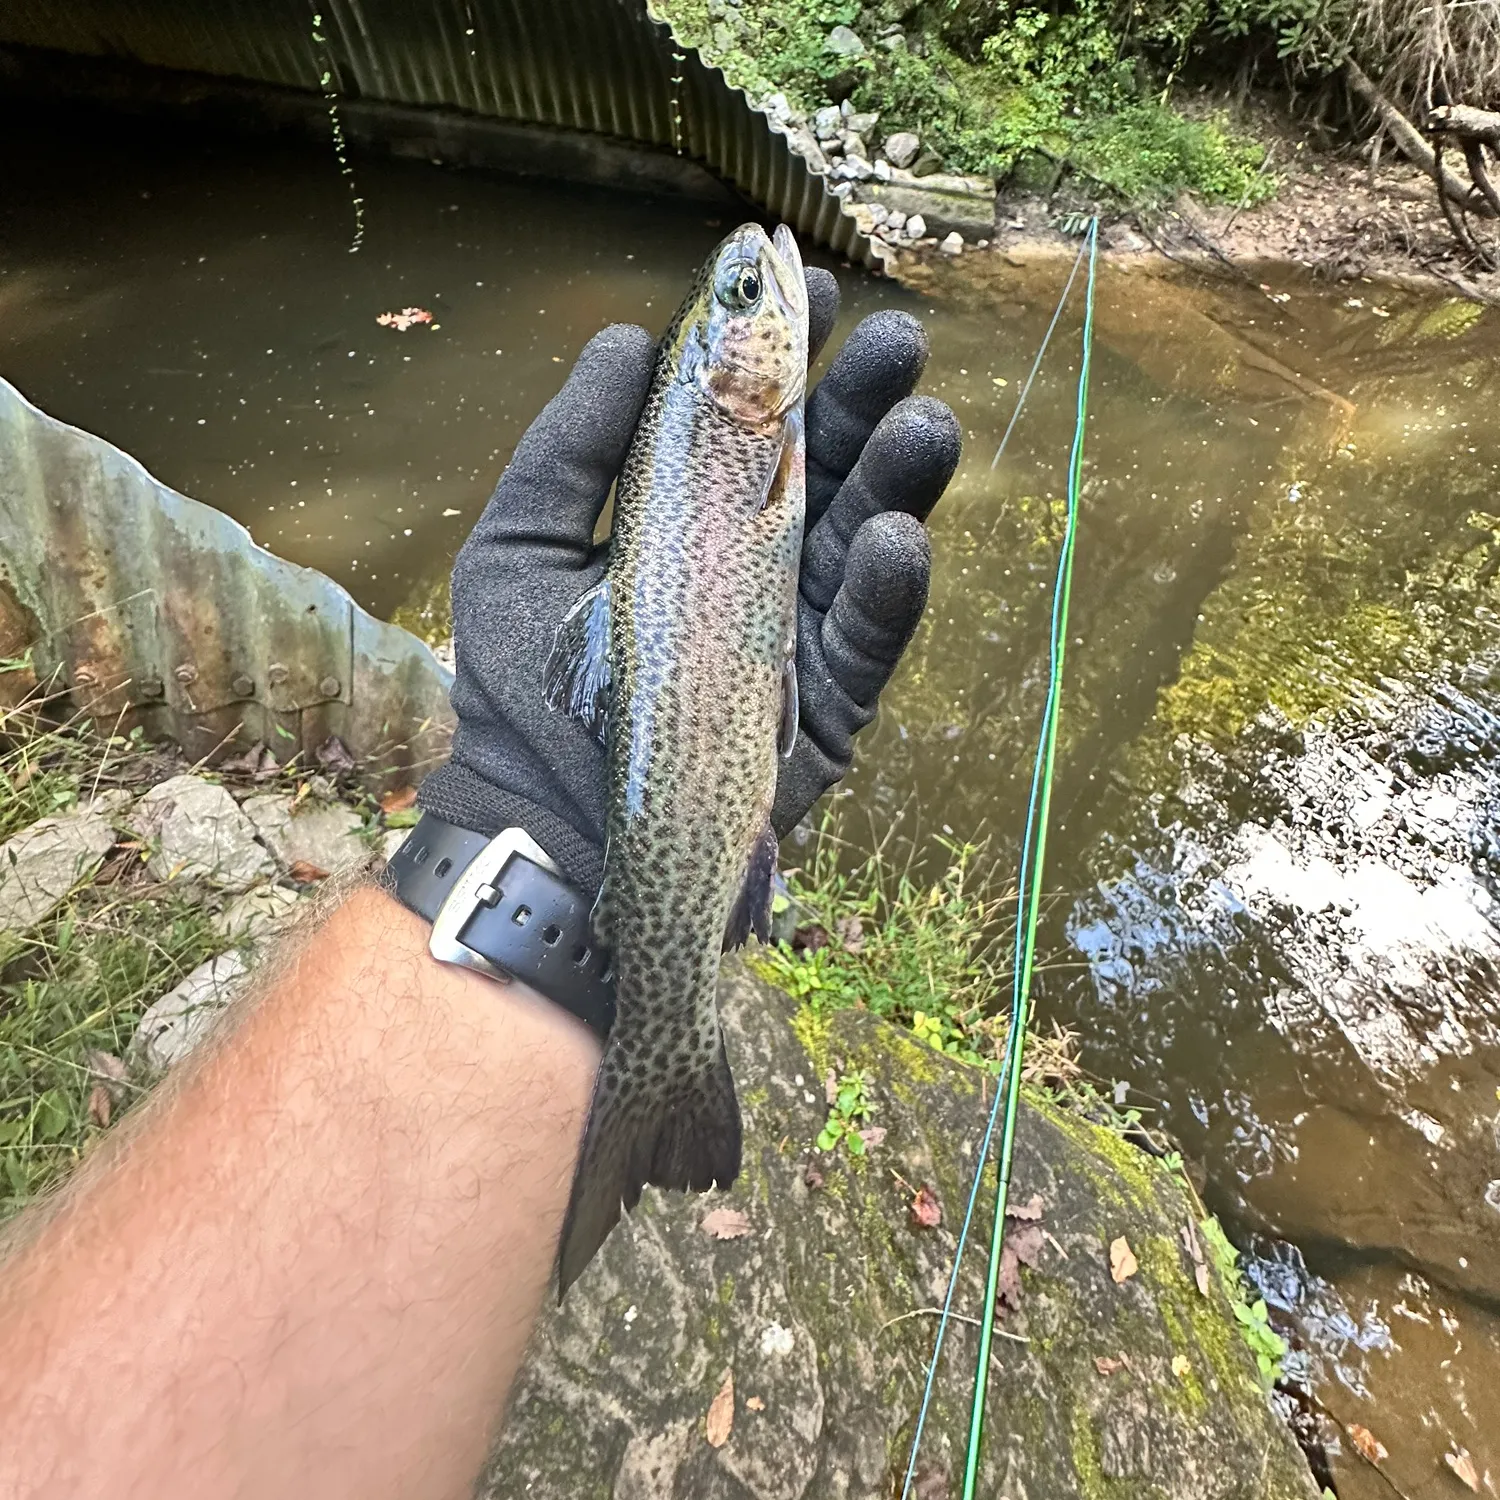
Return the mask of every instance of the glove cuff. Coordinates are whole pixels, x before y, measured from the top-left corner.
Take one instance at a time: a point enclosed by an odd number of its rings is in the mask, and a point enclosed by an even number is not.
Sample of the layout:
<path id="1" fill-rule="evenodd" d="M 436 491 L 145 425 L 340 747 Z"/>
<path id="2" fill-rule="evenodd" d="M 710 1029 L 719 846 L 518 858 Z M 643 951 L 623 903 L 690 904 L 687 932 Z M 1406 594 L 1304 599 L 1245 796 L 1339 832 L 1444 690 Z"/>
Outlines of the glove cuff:
<path id="1" fill-rule="evenodd" d="M 603 850 L 553 811 L 529 799 L 485 781 L 462 764 L 451 761 L 425 778 L 419 790 L 417 804 L 445 821 L 492 838 L 507 827 L 522 827 L 549 855 L 578 889 L 591 896 L 601 887 L 603 872 Z"/>

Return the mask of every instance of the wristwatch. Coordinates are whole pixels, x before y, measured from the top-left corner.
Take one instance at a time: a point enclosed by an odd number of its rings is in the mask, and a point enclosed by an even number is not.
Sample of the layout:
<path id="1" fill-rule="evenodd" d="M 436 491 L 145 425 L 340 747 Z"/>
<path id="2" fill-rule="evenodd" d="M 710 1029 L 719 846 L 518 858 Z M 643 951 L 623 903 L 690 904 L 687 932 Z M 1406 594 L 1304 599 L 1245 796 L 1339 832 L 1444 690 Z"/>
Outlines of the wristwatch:
<path id="1" fill-rule="evenodd" d="M 591 917 L 592 900 L 566 881 L 559 868 L 523 829 L 513 826 L 490 838 L 425 813 L 387 864 L 381 883 L 409 909 L 433 923 L 428 949 L 436 959 L 504 981 L 519 980 L 584 1021 L 602 1038 L 608 1037 L 615 1015 L 614 982 L 609 956 L 594 939 Z"/>

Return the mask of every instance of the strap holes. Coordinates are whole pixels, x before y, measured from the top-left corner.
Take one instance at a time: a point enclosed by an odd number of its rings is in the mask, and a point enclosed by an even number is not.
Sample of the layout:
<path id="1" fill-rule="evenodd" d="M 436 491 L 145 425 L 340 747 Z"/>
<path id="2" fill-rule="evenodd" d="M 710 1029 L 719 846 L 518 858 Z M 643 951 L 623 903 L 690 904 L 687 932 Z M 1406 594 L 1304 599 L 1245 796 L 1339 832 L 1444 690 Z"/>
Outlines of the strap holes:
<path id="1" fill-rule="evenodd" d="M 589 947 L 585 944 L 576 944 L 573 950 L 571 960 L 574 965 L 579 968 L 585 967 L 592 955 Z"/>
<path id="2" fill-rule="evenodd" d="M 531 908 L 525 905 L 518 905 L 512 915 L 512 921 L 519 926 L 525 926 L 532 915 Z"/>
<path id="3" fill-rule="evenodd" d="M 442 879 L 452 868 L 452 859 L 444 856 L 433 869 L 433 877 L 436 879 Z"/>
<path id="4" fill-rule="evenodd" d="M 430 854 L 427 845 L 423 845 L 416 850 L 412 856 L 413 863 L 419 866 L 425 863 Z"/>
<path id="5" fill-rule="evenodd" d="M 548 924 L 543 930 L 541 935 L 544 943 L 549 946 L 555 945 L 560 939 L 562 935 L 561 929 L 556 924 Z"/>
<path id="6" fill-rule="evenodd" d="M 604 967 L 599 977 L 601 983 L 607 983 L 611 982 L 614 976 L 612 962 L 611 960 L 606 960 Z"/>

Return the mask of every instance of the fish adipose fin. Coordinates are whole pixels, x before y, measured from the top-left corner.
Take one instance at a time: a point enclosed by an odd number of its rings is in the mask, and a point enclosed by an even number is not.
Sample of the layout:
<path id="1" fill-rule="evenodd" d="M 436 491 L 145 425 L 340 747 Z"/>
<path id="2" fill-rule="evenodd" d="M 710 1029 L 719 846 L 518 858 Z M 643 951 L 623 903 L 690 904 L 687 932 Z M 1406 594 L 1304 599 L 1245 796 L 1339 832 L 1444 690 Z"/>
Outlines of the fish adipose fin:
<path id="1" fill-rule="evenodd" d="M 609 583 L 606 579 L 580 597 L 559 625 L 543 674 L 543 687 L 547 705 L 579 719 L 603 739 L 606 697 L 610 678 L 608 659 L 609 625 Z"/>
<path id="2" fill-rule="evenodd" d="M 703 1192 L 714 1186 L 729 1188 L 739 1173 L 742 1143 L 741 1117 L 721 1034 L 698 1077 L 682 1081 L 675 1072 L 665 1071 L 655 1076 L 673 1079 L 671 1093 L 658 1093 L 642 1075 L 642 1058 L 629 1059 L 618 1043 L 611 1040 L 601 1063 L 559 1249 L 559 1301 L 595 1255 L 625 1210 L 634 1210 L 647 1183 L 674 1190 Z"/>
<path id="3" fill-rule="evenodd" d="M 774 880 L 777 866 L 778 841 L 769 823 L 753 845 L 742 887 L 731 910 L 724 934 L 723 947 L 726 952 L 744 945 L 752 931 L 761 942 L 769 942 Z"/>

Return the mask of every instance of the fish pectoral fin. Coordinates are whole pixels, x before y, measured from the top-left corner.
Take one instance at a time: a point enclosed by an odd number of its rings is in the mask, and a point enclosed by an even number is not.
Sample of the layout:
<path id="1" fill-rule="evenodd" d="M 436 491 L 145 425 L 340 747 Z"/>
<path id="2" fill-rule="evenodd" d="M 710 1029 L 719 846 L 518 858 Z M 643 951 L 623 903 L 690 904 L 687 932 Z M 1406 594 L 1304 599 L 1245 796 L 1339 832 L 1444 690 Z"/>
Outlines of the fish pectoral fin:
<path id="1" fill-rule="evenodd" d="M 621 1211 L 634 1209 L 647 1183 L 671 1189 L 701 1192 L 731 1186 L 741 1167 L 742 1121 L 721 1034 L 697 1075 L 683 1078 L 673 1051 L 650 1061 L 658 1066 L 644 1070 L 639 1055 L 627 1065 L 616 1040 L 609 1042 L 601 1063 L 558 1253 L 559 1301 L 588 1264 L 620 1219 Z M 689 1042 L 694 1060 L 705 1055 Z"/>
<path id="2" fill-rule="evenodd" d="M 609 584 L 607 578 L 581 596 L 560 623 L 543 672 L 543 690 L 548 706 L 581 720 L 602 739 L 609 682 Z"/>
<path id="3" fill-rule="evenodd" d="M 800 719 L 799 685 L 794 650 L 783 663 L 781 714 L 778 737 L 778 745 L 782 758 L 789 758 L 794 747 Z"/>
<path id="4" fill-rule="evenodd" d="M 761 942 L 769 942 L 774 880 L 777 866 L 778 841 L 769 822 L 752 846 L 743 882 L 727 921 L 723 941 L 724 952 L 744 945 L 753 931 Z"/>

